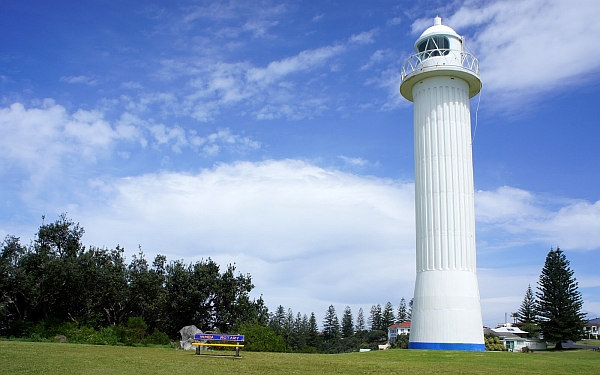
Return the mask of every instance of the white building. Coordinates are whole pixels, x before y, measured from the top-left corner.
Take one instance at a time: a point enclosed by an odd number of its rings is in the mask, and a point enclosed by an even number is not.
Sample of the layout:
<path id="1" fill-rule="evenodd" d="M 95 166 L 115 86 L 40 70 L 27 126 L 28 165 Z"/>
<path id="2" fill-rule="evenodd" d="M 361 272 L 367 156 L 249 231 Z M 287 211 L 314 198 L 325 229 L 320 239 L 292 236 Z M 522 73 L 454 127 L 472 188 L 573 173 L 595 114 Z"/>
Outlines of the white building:
<path id="1" fill-rule="evenodd" d="M 526 347 L 530 350 L 546 350 L 547 346 L 545 341 L 540 340 L 536 338 L 528 338 L 527 336 L 528 332 L 520 330 L 520 328 L 508 325 L 509 326 L 503 326 L 490 330 L 498 336 L 503 343 L 504 347 L 509 351 L 520 352 Z"/>
<path id="2" fill-rule="evenodd" d="M 586 338 L 589 339 L 594 339 L 598 340 L 599 338 L 600 324 L 600 318 L 596 318 L 596 319 L 589 320 L 584 327 L 584 333 Z"/>
<path id="3" fill-rule="evenodd" d="M 392 343 L 396 341 L 398 336 L 401 335 L 407 335 L 410 333 L 410 329 L 411 321 L 401 323 L 392 325 L 388 327 L 388 343 Z"/>

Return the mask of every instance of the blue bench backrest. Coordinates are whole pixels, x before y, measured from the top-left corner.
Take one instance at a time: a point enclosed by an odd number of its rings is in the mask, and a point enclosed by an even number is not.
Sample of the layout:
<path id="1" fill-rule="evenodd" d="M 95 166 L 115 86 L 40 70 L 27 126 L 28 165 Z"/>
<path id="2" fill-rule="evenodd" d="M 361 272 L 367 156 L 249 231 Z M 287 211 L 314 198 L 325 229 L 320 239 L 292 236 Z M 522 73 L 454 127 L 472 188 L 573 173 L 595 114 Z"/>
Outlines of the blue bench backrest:
<path id="1" fill-rule="evenodd" d="M 199 333 L 194 336 L 195 340 L 205 340 L 226 341 L 233 341 L 240 342 L 244 341 L 244 335 L 239 335 L 217 334 L 203 334 Z"/>

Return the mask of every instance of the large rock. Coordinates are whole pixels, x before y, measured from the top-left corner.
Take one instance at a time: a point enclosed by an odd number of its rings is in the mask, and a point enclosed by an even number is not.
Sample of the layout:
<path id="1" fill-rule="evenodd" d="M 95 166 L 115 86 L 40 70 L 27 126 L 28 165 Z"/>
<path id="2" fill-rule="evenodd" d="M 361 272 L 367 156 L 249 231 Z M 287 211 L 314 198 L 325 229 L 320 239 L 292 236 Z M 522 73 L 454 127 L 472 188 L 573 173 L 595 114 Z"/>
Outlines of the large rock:
<path id="1" fill-rule="evenodd" d="M 54 340 L 60 343 L 64 343 L 68 342 L 67 337 L 63 335 L 58 335 L 54 337 Z"/>
<path id="2" fill-rule="evenodd" d="M 195 348 L 192 344 L 194 338 L 197 333 L 204 333 L 194 325 L 189 325 L 191 326 L 186 326 L 182 328 L 179 332 L 181 336 L 180 349 L 187 350 L 195 350 Z"/>

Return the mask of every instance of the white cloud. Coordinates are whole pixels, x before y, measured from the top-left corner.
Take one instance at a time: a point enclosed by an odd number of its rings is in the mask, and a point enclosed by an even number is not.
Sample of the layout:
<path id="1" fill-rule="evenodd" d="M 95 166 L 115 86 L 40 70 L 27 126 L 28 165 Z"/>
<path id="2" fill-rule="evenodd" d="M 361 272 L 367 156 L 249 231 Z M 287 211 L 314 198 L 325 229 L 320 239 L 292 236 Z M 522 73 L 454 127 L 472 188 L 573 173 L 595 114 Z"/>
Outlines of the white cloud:
<path id="1" fill-rule="evenodd" d="M 64 76 L 60 77 L 59 81 L 73 84 L 74 83 L 78 84 L 95 85 L 97 82 L 97 80 L 91 78 L 83 75 L 78 75 L 80 76 Z"/>
<path id="2" fill-rule="evenodd" d="M 373 85 L 385 89 L 388 94 L 387 99 L 381 106 L 381 110 L 391 110 L 403 106 L 413 105 L 403 98 L 399 93 L 399 89 L 401 82 L 400 74 L 398 74 L 399 68 L 395 66 L 392 66 L 382 71 L 380 75 L 369 79 L 364 83 L 367 85 Z"/>
<path id="3" fill-rule="evenodd" d="M 220 164 L 214 168 L 195 174 L 159 173 L 95 183 L 106 200 L 96 207 L 82 207 L 72 214 L 86 226 L 86 240 L 101 246 L 114 246 L 119 243 L 130 251 L 135 251 L 140 243 L 147 254 L 165 253 L 171 259 L 196 259 L 211 257 L 221 263 L 236 262 L 242 272 L 250 272 L 259 292 L 275 303 L 285 303 L 291 290 L 313 301 L 299 300 L 285 306 L 304 310 L 317 300 L 333 301 L 368 300 L 375 296 L 380 299 L 400 300 L 399 293 L 411 295 L 414 276 L 414 196 L 412 183 L 400 184 L 390 180 L 361 177 L 292 160 L 270 161 L 257 163 Z M 377 275 L 386 274 L 387 286 L 380 287 Z M 361 297 L 355 291 L 365 291 Z M 400 258 L 402 262 L 389 262 Z M 360 274 L 371 277 L 355 277 Z"/>
<path id="4" fill-rule="evenodd" d="M 114 127 L 102 118 L 103 114 L 97 111 L 87 111 L 80 109 L 70 116 L 65 108 L 47 99 L 39 107 L 26 109 L 21 103 L 15 103 L 8 107 L 0 109 L 0 130 L 3 135 L 0 139 L 0 146 L 3 151 L 0 157 L 4 165 L 17 165 L 24 168 L 30 172 L 43 175 L 54 172 L 61 165 L 62 159 L 68 156 L 84 157 L 84 160 L 93 161 L 102 154 L 118 140 L 131 140 L 137 136 L 136 131 L 126 126 Z"/>
<path id="5" fill-rule="evenodd" d="M 228 128 L 220 129 L 205 136 L 199 136 L 194 130 L 187 130 L 177 125 L 154 124 L 128 112 L 123 113 L 118 120 L 111 122 L 104 119 L 104 112 L 97 110 L 86 111 L 80 108 L 70 115 L 64 107 L 47 98 L 38 107 L 26 108 L 22 103 L 14 103 L 10 107 L 0 108 L 0 131 L 3 135 L 0 139 L 0 146 L 3 151 L 0 155 L 0 174 L 12 166 L 24 169 L 31 176 L 41 180 L 50 175 L 64 169 L 69 163 L 66 159 L 75 158 L 81 163 L 95 163 L 98 158 L 110 158 L 112 154 L 130 157 L 131 151 L 118 150 L 119 142 L 138 143 L 143 149 L 149 143 L 156 148 L 167 146 L 175 153 L 180 153 L 186 149 L 197 150 L 203 146 L 202 153 L 206 156 L 213 156 L 223 149 L 234 154 L 241 154 L 260 149 L 261 143 L 248 136 L 232 133 Z"/>
<path id="6" fill-rule="evenodd" d="M 247 21 L 244 25 L 242 29 L 252 33 L 254 38 L 264 37 L 268 36 L 268 32 L 269 28 L 276 26 L 279 22 L 278 21 L 256 20 Z"/>
<path id="7" fill-rule="evenodd" d="M 375 30 L 371 30 L 371 31 L 362 32 L 358 34 L 354 34 L 349 38 L 349 42 L 351 43 L 362 44 L 370 44 L 375 42 L 374 38 Z"/>
<path id="8" fill-rule="evenodd" d="M 597 16 L 600 12 L 600 2 L 593 0 L 582 0 L 575 3 L 565 0 L 504 0 L 483 4 L 479 2 L 469 1 L 444 21 L 460 33 L 471 27 L 475 28 L 474 35 L 471 39 L 467 38 L 467 46 L 473 50 L 479 59 L 485 88 L 523 98 L 529 93 L 547 90 L 579 82 L 600 69 L 600 50 L 591 48 L 596 42 L 596 35 L 600 34 L 600 24 L 597 20 Z M 418 20 L 412 27 L 420 26 L 424 20 Z"/>
<path id="9" fill-rule="evenodd" d="M 386 59 L 386 55 L 390 54 L 390 50 L 378 50 L 372 54 L 367 63 L 360 68 L 361 70 L 365 70 L 370 68 L 377 63 L 378 63 Z"/>
<path id="10" fill-rule="evenodd" d="M 368 165 L 368 161 L 364 159 L 355 157 L 339 156 L 344 162 L 352 166 L 356 166 L 361 167 Z"/>
<path id="11" fill-rule="evenodd" d="M 484 233 L 491 232 L 506 239 L 504 246 L 536 242 L 545 244 L 549 246 L 558 246 L 571 250 L 596 250 L 600 248 L 600 201 L 595 202 L 579 201 L 568 201 L 540 196 L 526 191 L 510 187 L 501 187 L 494 191 L 478 191 L 475 198 L 478 229 Z"/>
<path id="12" fill-rule="evenodd" d="M 253 68 L 248 71 L 248 82 L 256 82 L 260 84 L 271 83 L 283 77 L 296 72 L 310 70 L 323 64 L 329 59 L 345 50 L 344 45 L 335 45 L 333 46 L 327 46 L 312 50 L 306 50 L 301 52 L 297 55 L 292 57 L 272 62 L 265 68 Z"/>

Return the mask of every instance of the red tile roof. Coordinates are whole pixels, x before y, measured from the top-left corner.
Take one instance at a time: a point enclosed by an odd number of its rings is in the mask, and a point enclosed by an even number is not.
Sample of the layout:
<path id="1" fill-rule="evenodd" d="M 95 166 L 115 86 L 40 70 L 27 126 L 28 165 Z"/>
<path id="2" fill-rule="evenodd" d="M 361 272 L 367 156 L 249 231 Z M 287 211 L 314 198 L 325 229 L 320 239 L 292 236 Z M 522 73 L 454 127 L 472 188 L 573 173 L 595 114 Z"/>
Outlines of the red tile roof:
<path id="1" fill-rule="evenodd" d="M 401 328 L 410 328 L 411 324 L 411 322 L 409 321 L 398 324 L 394 324 L 388 327 L 388 329 Z"/>

